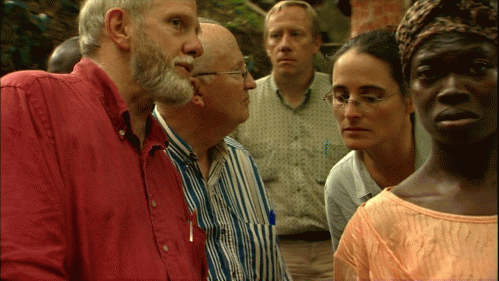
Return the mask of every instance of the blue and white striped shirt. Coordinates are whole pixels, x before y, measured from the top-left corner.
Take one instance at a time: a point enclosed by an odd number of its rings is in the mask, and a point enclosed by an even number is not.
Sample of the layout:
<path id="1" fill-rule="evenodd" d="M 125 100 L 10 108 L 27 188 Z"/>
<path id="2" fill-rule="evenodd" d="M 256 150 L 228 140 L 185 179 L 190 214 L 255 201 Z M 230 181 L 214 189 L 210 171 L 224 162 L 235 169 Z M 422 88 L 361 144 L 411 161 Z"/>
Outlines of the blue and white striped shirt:
<path id="1" fill-rule="evenodd" d="M 291 280 L 278 246 L 278 240 L 275 225 L 275 220 L 270 201 L 258 171 L 248 151 L 241 144 L 227 136 L 222 142 L 213 148 L 212 164 L 209 172 L 208 183 L 204 180 L 195 155 L 190 146 L 170 129 L 160 115 L 155 110 L 154 114 L 165 129 L 169 139 L 167 151 L 181 174 L 184 192 L 190 209 L 197 214 L 197 220 L 200 227 L 206 231 L 206 248 L 209 270 L 209 280 Z"/>

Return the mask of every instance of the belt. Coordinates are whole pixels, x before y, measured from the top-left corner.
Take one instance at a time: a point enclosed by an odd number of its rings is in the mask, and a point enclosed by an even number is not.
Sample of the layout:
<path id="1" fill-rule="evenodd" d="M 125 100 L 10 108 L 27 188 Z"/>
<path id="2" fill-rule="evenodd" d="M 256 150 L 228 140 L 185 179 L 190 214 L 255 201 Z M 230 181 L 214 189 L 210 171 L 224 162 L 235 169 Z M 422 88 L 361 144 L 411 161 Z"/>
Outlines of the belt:
<path id="1" fill-rule="evenodd" d="M 279 235 L 279 239 L 282 240 L 301 240 L 309 242 L 323 241 L 332 239 L 331 238 L 330 233 L 329 231 L 307 231 L 309 232 L 305 232 L 297 234 L 283 235 Z"/>

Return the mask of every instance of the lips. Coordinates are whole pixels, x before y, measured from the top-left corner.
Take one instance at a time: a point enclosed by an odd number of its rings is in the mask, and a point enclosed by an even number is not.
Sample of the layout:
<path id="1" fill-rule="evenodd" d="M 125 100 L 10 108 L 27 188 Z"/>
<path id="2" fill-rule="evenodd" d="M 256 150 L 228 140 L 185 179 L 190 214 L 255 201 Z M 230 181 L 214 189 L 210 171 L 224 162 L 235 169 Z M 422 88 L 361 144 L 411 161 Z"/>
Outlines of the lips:
<path id="1" fill-rule="evenodd" d="M 461 109 L 447 109 L 449 110 L 445 110 L 438 114 L 436 118 L 435 119 L 436 122 L 451 121 L 456 121 L 468 119 L 478 119 L 479 117 L 478 115 L 470 111 Z"/>
<path id="2" fill-rule="evenodd" d="M 364 128 L 358 127 L 347 127 L 343 129 L 343 131 L 347 131 L 356 132 L 368 131 L 369 130 Z"/>
<path id="3" fill-rule="evenodd" d="M 192 64 L 182 63 L 177 63 L 174 65 L 179 66 L 185 69 L 187 69 L 185 70 L 189 73 L 191 73 L 192 69 L 193 71 L 193 66 Z"/>
<path id="4" fill-rule="evenodd" d="M 280 58 L 276 61 L 281 62 L 293 62 L 296 60 L 289 58 Z"/>

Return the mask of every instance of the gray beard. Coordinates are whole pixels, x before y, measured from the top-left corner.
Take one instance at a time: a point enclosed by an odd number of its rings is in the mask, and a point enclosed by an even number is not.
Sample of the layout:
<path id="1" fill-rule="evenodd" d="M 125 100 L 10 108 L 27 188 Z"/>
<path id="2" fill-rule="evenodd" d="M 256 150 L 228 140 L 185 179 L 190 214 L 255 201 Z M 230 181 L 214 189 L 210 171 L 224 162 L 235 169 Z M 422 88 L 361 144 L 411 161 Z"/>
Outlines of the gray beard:
<path id="1" fill-rule="evenodd" d="M 137 41 L 134 52 L 131 59 L 131 66 L 132 74 L 138 84 L 146 91 L 150 94 L 154 102 L 163 103 L 169 105 L 182 105 L 188 102 L 192 97 L 194 92 L 191 84 L 188 78 L 182 77 L 175 70 L 175 63 L 181 61 L 192 63 L 193 58 L 189 56 L 171 58 L 164 53 L 147 35 L 143 34 Z"/>

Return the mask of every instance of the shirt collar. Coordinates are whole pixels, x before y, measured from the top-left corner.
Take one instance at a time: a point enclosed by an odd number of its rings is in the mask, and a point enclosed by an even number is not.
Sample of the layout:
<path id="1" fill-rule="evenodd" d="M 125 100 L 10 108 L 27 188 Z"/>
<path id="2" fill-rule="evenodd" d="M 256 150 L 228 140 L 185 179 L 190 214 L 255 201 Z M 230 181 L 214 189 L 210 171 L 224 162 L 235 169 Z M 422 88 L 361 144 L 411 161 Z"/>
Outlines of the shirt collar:
<path id="1" fill-rule="evenodd" d="M 197 155 L 193 151 L 191 146 L 176 133 L 170 128 L 155 106 L 153 115 L 158 121 L 164 130 L 169 140 L 169 147 L 175 151 L 175 153 L 182 157 L 183 162 L 197 161 Z M 229 156 L 228 155 L 228 147 L 224 140 L 220 142 L 217 145 L 213 147 L 213 160 L 212 167 L 218 161 L 227 161 Z"/>
<path id="2" fill-rule="evenodd" d="M 98 89 L 96 94 L 104 107 L 117 134 L 123 137 L 126 130 L 126 123 L 123 114 L 128 111 L 126 104 L 119 93 L 118 89 L 114 83 L 109 77 L 104 70 L 103 70 L 91 60 L 84 57 L 74 68 L 74 72 L 76 75 L 85 77 L 87 81 L 89 81 Z"/>
<path id="3" fill-rule="evenodd" d="M 311 94 L 312 90 L 311 90 L 316 82 L 316 77 L 315 72 L 314 70 L 313 75 L 313 76 L 311 80 L 312 81 L 309 85 L 305 93 L 305 98 L 302 103 L 297 108 L 293 108 L 288 104 L 285 101 L 280 93 L 274 78 L 274 74 L 273 72 L 270 78 L 270 86 L 272 91 L 275 92 L 281 103 L 286 107 L 293 110 L 297 110 L 306 106 L 306 105 L 310 99 Z"/>
<path id="4" fill-rule="evenodd" d="M 361 151 L 353 151 L 354 155 L 353 167 L 354 175 L 354 185 L 355 191 L 357 198 L 362 199 L 360 198 L 370 199 L 375 193 L 376 190 L 381 190 L 381 189 L 372 178 L 361 158 Z"/>
<path id="5" fill-rule="evenodd" d="M 106 72 L 90 59 L 84 57 L 80 61 L 74 68 L 74 74 L 84 77 L 94 85 L 97 89 L 96 94 L 102 104 L 108 115 L 117 135 L 120 139 L 124 139 L 126 135 L 132 133 L 129 110 L 125 102 L 121 96 L 117 87 L 113 81 L 109 77 Z M 149 116 L 146 122 L 146 139 L 153 141 L 152 146 L 158 145 L 166 148 L 168 140 L 155 120 Z"/>
<path id="6" fill-rule="evenodd" d="M 197 157 L 192 150 L 191 146 L 186 142 L 169 127 L 164 119 L 158 111 L 156 106 L 153 111 L 153 115 L 157 120 L 166 134 L 169 140 L 169 147 L 173 149 L 177 154 L 183 158 L 183 162 L 190 161 L 196 161 Z"/>

